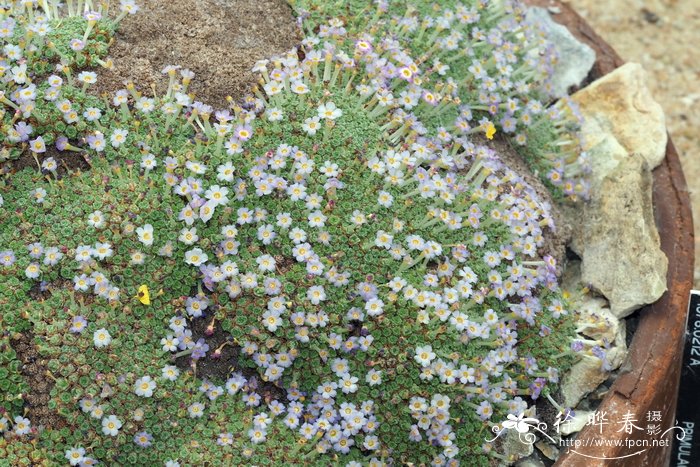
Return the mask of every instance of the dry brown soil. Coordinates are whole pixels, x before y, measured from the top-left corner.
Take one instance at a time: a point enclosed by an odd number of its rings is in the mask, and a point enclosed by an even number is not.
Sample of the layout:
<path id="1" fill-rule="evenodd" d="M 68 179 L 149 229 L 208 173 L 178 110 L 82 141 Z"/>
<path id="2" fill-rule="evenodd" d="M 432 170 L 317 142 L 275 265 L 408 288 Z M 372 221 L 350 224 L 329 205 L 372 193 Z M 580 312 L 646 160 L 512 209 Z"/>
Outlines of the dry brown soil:
<path id="1" fill-rule="evenodd" d="M 160 94 L 167 87 L 167 78 L 162 76 L 161 71 L 167 65 L 179 65 L 197 73 L 190 89 L 196 93 L 198 99 L 216 108 L 226 108 L 226 96 L 238 98 L 248 93 L 255 79 L 250 70 L 257 60 L 283 53 L 295 46 L 300 40 L 297 27 L 290 7 L 282 0 L 139 0 L 142 10 L 122 21 L 109 54 L 115 65 L 112 70 L 100 70 L 97 91 L 110 93 L 123 88 L 125 80 L 132 80 L 140 91 L 150 94 L 150 87 L 154 85 Z"/>

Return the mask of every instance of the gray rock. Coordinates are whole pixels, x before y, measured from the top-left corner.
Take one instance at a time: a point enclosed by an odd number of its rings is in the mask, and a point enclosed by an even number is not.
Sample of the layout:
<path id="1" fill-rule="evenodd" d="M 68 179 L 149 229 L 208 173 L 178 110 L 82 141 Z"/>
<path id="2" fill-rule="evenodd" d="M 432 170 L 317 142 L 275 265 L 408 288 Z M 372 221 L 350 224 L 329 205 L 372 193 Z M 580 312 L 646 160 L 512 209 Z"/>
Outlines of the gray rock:
<path id="1" fill-rule="evenodd" d="M 541 460 L 533 458 L 530 458 L 522 460 L 516 464 L 516 467 L 545 467 L 545 464 Z"/>
<path id="2" fill-rule="evenodd" d="M 571 294 L 582 289 L 584 286 L 581 281 L 581 261 L 572 259 L 566 262 L 564 271 L 561 278 L 561 288 Z M 566 217 L 569 217 L 568 212 Z"/>
<path id="3" fill-rule="evenodd" d="M 552 93 L 557 98 L 566 96 L 570 87 L 579 86 L 587 76 L 596 60 L 595 51 L 587 45 L 577 40 L 566 27 L 555 22 L 547 9 L 538 7 L 530 7 L 527 16 L 530 21 L 542 24 L 548 36 L 549 41 L 555 44 L 558 54 L 558 61 L 555 66 L 552 78 Z"/>
<path id="4" fill-rule="evenodd" d="M 582 259 L 581 280 L 605 296 L 609 301 L 612 314 L 617 317 L 624 317 L 646 304 L 655 302 L 666 290 L 667 258 L 660 249 L 660 241 L 653 214 L 652 197 L 652 178 L 646 161 L 636 154 L 622 160 L 607 176 L 601 180 L 598 189 L 593 192 L 590 202 L 583 207 L 582 217 L 585 221 L 573 233 L 572 248 Z"/>
<path id="5" fill-rule="evenodd" d="M 535 435 L 531 433 L 523 434 L 518 433 L 516 430 L 510 429 L 503 436 L 503 443 L 502 448 L 504 456 L 511 461 L 514 462 L 532 455 L 533 451 L 534 439 L 530 439 Z"/>
<path id="6" fill-rule="evenodd" d="M 609 373 L 602 370 L 601 363 L 599 359 L 591 357 L 584 357 L 572 367 L 568 373 L 562 379 L 560 389 L 562 396 L 562 405 L 568 407 L 574 407 L 588 394 L 594 390 L 607 379 Z"/>
<path id="7" fill-rule="evenodd" d="M 584 120 L 582 128 L 582 141 L 590 161 L 591 201 L 581 209 L 562 209 L 570 223 L 582 227 L 574 230 L 571 247 L 582 259 L 581 271 L 583 285 L 593 287 L 609 300 L 611 311 L 616 317 L 624 317 L 643 305 L 656 301 L 666 289 L 667 260 L 660 248 L 659 236 L 654 221 L 651 191 L 652 185 L 650 170 L 658 165 L 664 157 L 667 140 L 664 114 L 659 104 L 654 101 L 645 83 L 645 73 L 639 64 L 628 63 L 571 96 L 580 107 Z"/>
<path id="8" fill-rule="evenodd" d="M 620 143 L 616 137 L 611 131 L 610 125 L 608 121 L 609 117 L 603 114 L 593 112 L 585 114 L 581 131 L 583 143 L 590 163 L 591 172 L 589 178 L 592 192 L 599 191 L 602 180 L 616 169 L 620 163 L 629 157 L 629 153 Z M 575 99 L 578 94 L 573 96 Z"/>
<path id="9" fill-rule="evenodd" d="M 549 442 L 545 441 L 540 441 L 534 444 L 540 452 L 548 459 L 553 461 L 557 460 L 560 454 L 559 449 Z"/>

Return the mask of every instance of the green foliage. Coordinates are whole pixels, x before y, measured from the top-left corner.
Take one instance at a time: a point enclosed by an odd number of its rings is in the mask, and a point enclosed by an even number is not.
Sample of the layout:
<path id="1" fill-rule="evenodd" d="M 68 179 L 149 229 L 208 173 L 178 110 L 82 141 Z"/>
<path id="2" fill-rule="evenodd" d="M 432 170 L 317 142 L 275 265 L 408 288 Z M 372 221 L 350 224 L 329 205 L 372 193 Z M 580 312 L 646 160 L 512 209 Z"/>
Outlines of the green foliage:
<path id="1" fill-rule="evenodd" d="M 130 84 L 106 102 L 87 93 L 92 78 L 77 71 L 101 62 L 117 21 L 49 15 L 51 31 L 25 50 L 30 78 L 6 80 L 2 111 L 3 157 L 14 159 L 0 183 L 0 322 L 8 335 L 31 330 L 53 384 L 48 405 L 56 424 L 20 435 L 11 419 L 24 414 L 18 394 L 27 390 L 8 338 L 0 342 L 7 388 L 1 387 L 8 425 L 0 445 L 0 460 L 55 465 L 79 458 L 123 465 L 158 465 L 177 460 L 187 465 L 270 465 L 348 463 L 429 463 L 468 460 L 469 465 L 490 465 L 492 425 L 524 410 L 544 390 L 551 390 L 575 359 L 569 348 L 575 329 L 554 276 L 554 261 L 544 249 L 544 239 L 553 225 L 548 206 L 480 140 L 508 130 L 509 99 L 538 117 L 529 126 L 518 113 L 518 130 L 528 131 L 526 157 L 541 170 L 560 170 L 561 153 L 538 159 L 569 124 L 561 115 L 571 110 L 536 112 L 543 64 L 528 62 L 526 50 L 539 35 L 522 22 L 521 11 L 458 3 L 394 3 L 388 12 L 362 2 L 299 2 L 293 6 L 311 13 L 304 23 L 308 34 L 300 50 L 256 64 L 261 85 L 239 105 L 217 112 L 186 94 L 192 73 L 169 66 L 164 71 L 170 81 L 166 95 L 148 98 Z M 503 48 L 478 35 L 472 51 L 450 46 L 473 36 L 477 26 L 513 43 L 514 79 L 526 81 L 515 91 L 482 98 L 473 63 L 497 72 Z M 22 6 L 5 14 L 17 21 L 12 41 L 19 42 L 34 22 Z M 88 37 L 83 51 L 71 49 L 70 40 Z M 63 65 L 55 76 L 47 76 L 59 59 Z"/>
<path id="2" fill-rule="evenodd" d="M 0 394 L 2 394 L 2 405 L 7 406 L 10 412 L 15 413 L 19 412 L 22 407 L 23 403 L 21 395 L 29 390 L 28 386 L 24 381 L 20 372 L 22 364 L 17 358 L 16 353 L 10 345 L 10 340 L 6 337 L 0 338 Z"/>

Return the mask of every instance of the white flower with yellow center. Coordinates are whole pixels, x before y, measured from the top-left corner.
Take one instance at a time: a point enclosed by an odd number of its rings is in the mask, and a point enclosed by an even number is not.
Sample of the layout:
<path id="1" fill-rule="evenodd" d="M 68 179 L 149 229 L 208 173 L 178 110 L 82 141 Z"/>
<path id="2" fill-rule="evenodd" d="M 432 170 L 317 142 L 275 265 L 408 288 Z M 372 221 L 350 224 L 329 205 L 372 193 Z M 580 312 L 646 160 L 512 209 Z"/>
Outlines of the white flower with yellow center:
<path id="1" fill-rule="evenodd" d="M 119 430 L 122 426 L 122 422 L 114 415 L 109 416 L 102 419 L 102 430 L 105 435 L 113 436 L 117 436 Z"/>
<path id="2" fill-rule="evenodd" d="M 313 117 L 311 118 L 307 118 L 302 125 L 302 129 L 309 135 L 313 137 L 321 127 L 320 118 L 318 117 Z"/>
<path id="3" fill-rule="evenodd" d="M 307 298 L 312 304 L 317 305 L 322 301 L 326 300 L 326 294 L 323 286 L 313 286 L 308 289 L 307 294 Z"/>
<path id="4" fill-rule="evenodd" d="M 188 413 L 191 418 L 199 418 L 203 416 L 205 406 L 201 403 L 197 402 L 195 402 L 188 407 Z"/>
<path id="5" fill-rule="evenodd" d="M 93 227 L 97 229 L 104 227 L 105 223 L 105 218 L 102 212 L 98 210 L 99 211 L 95 211 L 88 216 L 88 224 Z"/>
<path id="6" fill-rule="evenodd" d="M 318 110 L 318 114 L 319 118 L 323 119 L 334 120 L 342 116 L 344 112 L 336 106 L 333 102 L 328 102 L 328 103 L 320 105 L 317 110 Z"/>
<path id="7" fill-rule="evenodd" d="M 196 267 L 197 267 L 206 262 L 208 258 L 207 254 L 203 252 L 199 247 L 194 249 L 190 250 L 185 253 L 185 262 Z"/>
<path id="8" fill-rule="evenodd" d="M 170 381 L 175 381 L 178 377 L 180 373 L 179 369 L 176 366 L 172 365 L 168 365 L 162 368 L 162 377 Z"/>
<path id="9" fill-rule="evenodd" d="M 85 456 L 85 449 L 81 447 L 71 448 L 65 451 L 65 457 L 69 462 L 72 467 L 79 464 L 85 459 L 84 454 Z"/>
<path id="10" fill-rule="evenodd" d="M 178 239 L 181 242 L 187 245 L 191 245 L 195 243 L 199 238 L 197 234 L 197 229 L 193 227 L 194 228 L 183 228 L 180 232 Z"/>
<path id="11" fill-rule="evenodd" d="M 425 367 L 429 366 L 432 361 L 436 358 L 436 354 L 434 353 L 431 345 L 427 345 L 423 346 L 416 347 L 415 358 L 416 362 L 418 362 L 421 366 Z"/>
<path id="12" fill-rule="evenodd" d="M 156 387 L 156 382 L 152 380 L 150 376 L 147 375 L 143 377 L 136 380 L 134 387 L 134 392 L 139 396 L 148 398 L 152 396 L 154 391 Z"/>
<path id="13" fill-rule="evenodd" d="M 153 245 L 154 236 L 153 235 L 153 226 L 150 224 L 145 224 L 144 226 L 136 229 L 137 234 L 140 242 L 147 246 Z"/>
<path id="14" fill-rule="evenodd" d="M 106 329 L 102 328 L 95 331 L 93 337 L 94 345 L 99 348 L 104 347 L 110 344 L 112 339 L 110 333 Z"/>

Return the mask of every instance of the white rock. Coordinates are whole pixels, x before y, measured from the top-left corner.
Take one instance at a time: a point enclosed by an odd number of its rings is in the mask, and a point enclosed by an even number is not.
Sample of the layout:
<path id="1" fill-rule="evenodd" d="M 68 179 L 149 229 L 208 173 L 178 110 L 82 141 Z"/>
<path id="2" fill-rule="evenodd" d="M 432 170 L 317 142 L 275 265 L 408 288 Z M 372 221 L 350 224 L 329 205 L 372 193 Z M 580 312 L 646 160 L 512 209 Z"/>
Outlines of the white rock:
<path id="1" fill-rule="evenodd" d="M 588 156 L 591 171 L 588 179 L 591 185 L 591 191 L 596 193 L 600 188 L 600 184 L 604 178 L 615 170 L 623 160 L 629 157 L 627 150 L 623 147 L 615 136 L 609 130 L 609 125 L 607 117 L 601 114 L 585 114 L 584 121 L 581 131 L 584 148 Z"/>
<path id="2" fill-rule="evenodd" d="M 597 190 L 592 193 L 590 201 L 583 207 L 580 228 L 574 230 L 571 247 L 582 259 L 581 272 L 583 284 L 588 284 L 608 299 L 611 311 L 616 317 L 624 317 L 646 304 L 655 302 L 666 290 L 667 258 L 660 248 L 660 240 L 653 215 L 652 192 L 652 177 L 645 161 L 640 156 L 634 155 L 621 161 L 613 171 L 601 180 Z"/>
<path id="3" fill-rule="evenodd" d="M 665 116 L 661 107 L 653 98 L 646 84 L 647 75 L 642 66 L 636 63 L 628 63 L 592 83 L 572 96 L 573 100 L 579 104 L 584 118 L 583 132 L 584 140 L 584 149 L 588 151 L 592 159 L 597 158 L 618 160 L 624 157 L 619 149 L 608 139 L 614 138 L 628 154 L 640 154 L 652 169 L 659 165 L 665 155 L 667 139 Z M 607 170 L 601 173 L 594 172 L 594 178 L 599 179 L 615 165 L 612 161 L 593 161 L 594 171 L 598 164 Z M 605 145 L 592 152 L 601 142 Z"/>
<path id="4" fill-rule="evenodd" d="M 562 379 L 560 387 L 562 398 L 562 406 L 569 407 L 576 407 L 581 400 L 600 386 L 610 376 L 610 372 L 603 369 L 601 360 L 590 356 L 586 356 L 576 363 Z M 623 339 L 621 343 L 617 339 L 615 345 L 607 351 L 606 357 L 612 370 L 619 368 L 627 356 L 627 349 Z"/>
<path id="5" fill-rule="evenodd" d="M 607 379 L 608 373 L 602 370 L 600 360 L 590 357 L 585 357 L 575 364 L 566 375 L 562 378 L 560 389 L 562 396 L 562 405 L 568 407 L 574 407 L 588 394 L 594 390 Z"/>
<path id="6" fill-rule="evenodd" d="M 667 259 L 660 248 L 660 241 L 653 214 L 651 170 L 663 160 L 667 142 L 664 114 L 659 104 L 654 101 L 645 83 L 645 72 L 639 64 L 629 63 L 598 80 L 572 96 L 579 105 L 584 119 L 582 130 L 584 147 L 591 163 L 591 201 L 576 213 L 568 209 L 569 222 L 582 227 L 574 230 L 571 247 L 582 259 L 582 279 L 609 300 L 611 311 L 616 317 L 624 317 L 646 304 L 655 302 L 666 290 Z"/>

